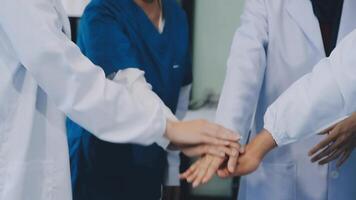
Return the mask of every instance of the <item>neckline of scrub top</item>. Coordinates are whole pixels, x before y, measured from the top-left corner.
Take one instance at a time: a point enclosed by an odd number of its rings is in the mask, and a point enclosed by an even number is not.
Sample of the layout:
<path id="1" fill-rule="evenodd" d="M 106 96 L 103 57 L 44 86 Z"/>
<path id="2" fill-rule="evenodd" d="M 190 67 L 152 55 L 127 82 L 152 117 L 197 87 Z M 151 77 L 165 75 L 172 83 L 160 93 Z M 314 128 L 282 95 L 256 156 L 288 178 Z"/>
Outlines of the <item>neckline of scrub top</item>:
<path id="1" fill-rule="evenodd" d="M 167 12 L 167 2 L 163 1 L 163 0 L 161 1 L 162 11 L 162 16 L 163 14 L 165 24 L 163 29 L 161 33 L 154 24 L 149 18 L 143 9 L 132 0 L 130 2 L 135 9 L 137 14 L 139 14 L 141 19 L 145 20 L 145 22 L 140 24 L 140 26 L 145 26 L 145 29 L 150 29 L 151 31 L 145 33 L 148 34 L 151 32 L 154 34 L 151 36 L 155 36 L 153 35 L 160 37 L 164 35 L 167 31 L 167 25 L 169 24 L 168 21 L 170 17 L 169 16 L 169 12 Z"/>
<path id="2" fill-rule="evenodd" d="M 159 19 L 158 30 L 160 34 L 162 34 L 164 30 L 165 24 L 165 19 L 163 17 L 163 13 L 162 11 Z"/>

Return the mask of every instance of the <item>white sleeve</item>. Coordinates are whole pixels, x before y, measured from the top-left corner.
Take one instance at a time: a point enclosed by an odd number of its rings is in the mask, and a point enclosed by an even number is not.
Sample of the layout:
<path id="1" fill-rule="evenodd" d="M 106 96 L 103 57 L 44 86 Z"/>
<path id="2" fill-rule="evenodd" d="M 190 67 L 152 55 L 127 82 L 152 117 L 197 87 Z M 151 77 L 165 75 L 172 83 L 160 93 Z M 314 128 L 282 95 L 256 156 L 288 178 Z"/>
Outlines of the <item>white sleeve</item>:
<path id="1" fill-rule="evenodd" d="M 123 143 L 136 143 L 146 145 L 156 142 L 165 147 L 169 142 L 163 138 L 166 126 L 166 118 L 160 102 L 155 99 L 151 100 L 150 109 L 146 107 L 145 99 L 135 97 L 129 87 L 123 83 L 116 83 L 106 79 L 103 70 L 89 61 L 80 51 L 61 31 L 62 26 L 53 1 L 49 0 L 2 0 L 0 8 L 0 28 L 4 31 L 11 43 L 20 61 L 58 108 L 66 114 L 74 121 L 96 135 L 100 139 L 112 142 Z"/>
<path id="2" fill-rule="evenodd" d="M 179 176 L 180 160 L 179 151 L 172 151 L 168 150 L 167 153 L 167 157 L 168 165 L 166 170 L 165 183 L 166 186 L 179 186 L 180 184 Z M 188 110 L 189 105 L 190 93 L 192 85 L 191 84 L 181 88 L 178 101 L 176 112 L 176 117 L 180 120 L 182 120 L 185 116 Z"/>
<path id="3" fill-rule="evenodd" d="M 234 37 L 227 65 L 227 69 L 226 76 L 218 107 L 216 117 L 216 122 L 239 133 L 242 137 L 246 139 L 251 126 L 252 120 L 258 101 L 266 66 L 266 50 L 268 43 L 268 26 L 267 11 L 265 3 L 265 0 L 249 0 L 245 2 L 245 8 L 241 18 L 241 25 L 237 30 Z"/>
<path id="4" fill-rule="evenodd" d="M 307 74 L 298 80 L 277 99 L 268 109 L 265 115 L 265 127 L 272 135 L 278 145 L 285 145 L 315 134 L 346 117 L 356 110 L 356 29 L 346 37 L 335 49 L 329 58 L 324 59 L 316 65 L 311 73 Z"/>

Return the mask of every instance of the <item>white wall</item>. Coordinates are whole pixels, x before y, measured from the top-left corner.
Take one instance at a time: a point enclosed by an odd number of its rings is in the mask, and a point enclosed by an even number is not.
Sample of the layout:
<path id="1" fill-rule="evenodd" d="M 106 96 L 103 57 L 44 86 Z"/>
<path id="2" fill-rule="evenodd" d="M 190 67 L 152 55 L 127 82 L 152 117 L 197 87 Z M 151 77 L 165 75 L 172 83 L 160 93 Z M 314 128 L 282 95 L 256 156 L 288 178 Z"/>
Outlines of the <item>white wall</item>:
<path id="1" fill-rule="evenodd" d="M 210 93 L 217 95 L 219 95 L 222 87 L 225 75 L 226 63 L 230 49 L 231 42 L 235 31 L 239 24 L 239 19 L 243 8 L 244 0 L 196 0 L 194 29 L 194 57 L 193 61 L 194 71 L 193 100 L 196 101 L 202 101 Z"/>

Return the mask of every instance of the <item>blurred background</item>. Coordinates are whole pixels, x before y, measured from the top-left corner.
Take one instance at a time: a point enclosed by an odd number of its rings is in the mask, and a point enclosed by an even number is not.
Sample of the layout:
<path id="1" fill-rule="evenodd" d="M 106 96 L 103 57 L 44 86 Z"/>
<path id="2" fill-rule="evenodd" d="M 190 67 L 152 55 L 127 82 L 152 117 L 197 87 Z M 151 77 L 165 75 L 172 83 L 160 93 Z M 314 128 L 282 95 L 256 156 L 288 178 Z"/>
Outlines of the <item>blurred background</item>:
<path id="1" fill-rule="evenodd" d="M 191 119 L 204 118 L 213 121 L 215 117 L 215 111 L 225 76 L 226 64 L 230 48 L 234 33 L 240 22 L 239 20 L 244 4 L 244 0 L 225 0 L 221 1 L 213 0 L 178 0 L 187 13 L 190 25 L 194 78 L 190 109 L 186 118 Z M 237 188 L 238 184 L 238 178 L 234 179 L 222 180 L 216 177 L 208 184 L 193 190 L 188 184 L 182 183 L 184 193 L 182 199 L 187 200 L 227 200 L 236 199 Z M 71 22 L 73 40 L 75 41 L 77 30 L 77 25 L 83 11 L 89 0 L 62 0 Z M 182 170 L 184 170 L 192 161 L 183 157 Z"/>

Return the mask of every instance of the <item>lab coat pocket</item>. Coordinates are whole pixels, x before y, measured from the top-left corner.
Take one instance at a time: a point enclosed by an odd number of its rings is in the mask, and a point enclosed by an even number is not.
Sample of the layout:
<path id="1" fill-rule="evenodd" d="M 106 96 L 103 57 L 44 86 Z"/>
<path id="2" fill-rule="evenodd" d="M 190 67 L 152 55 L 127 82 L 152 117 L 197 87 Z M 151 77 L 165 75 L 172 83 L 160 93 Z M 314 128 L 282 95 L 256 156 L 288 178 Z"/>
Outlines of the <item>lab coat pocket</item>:
<path id="1" fill-rule="evenodd" d="M 1 199 L 22 200 L 28 199 L 30 198 L 34 200 L 54 200 L 54 196 L 53 192 L 54 186 L 54 166 L 53 162 L 35 161 L 30 161 L 28 162 L 13 162 L 8 164 L 6 168 L 6 179 L 5 183 L 3 187 L 2 194 L 0 194 Z"/>
<path id="2" fill-rule="evenodd" d="M 296 200 L 296 166 L 293 164 L 275 164 L 263 163 L 258 170 L 254 173 L 246 177 L 247 184 L 246 193 L 246 200 Z"/>

